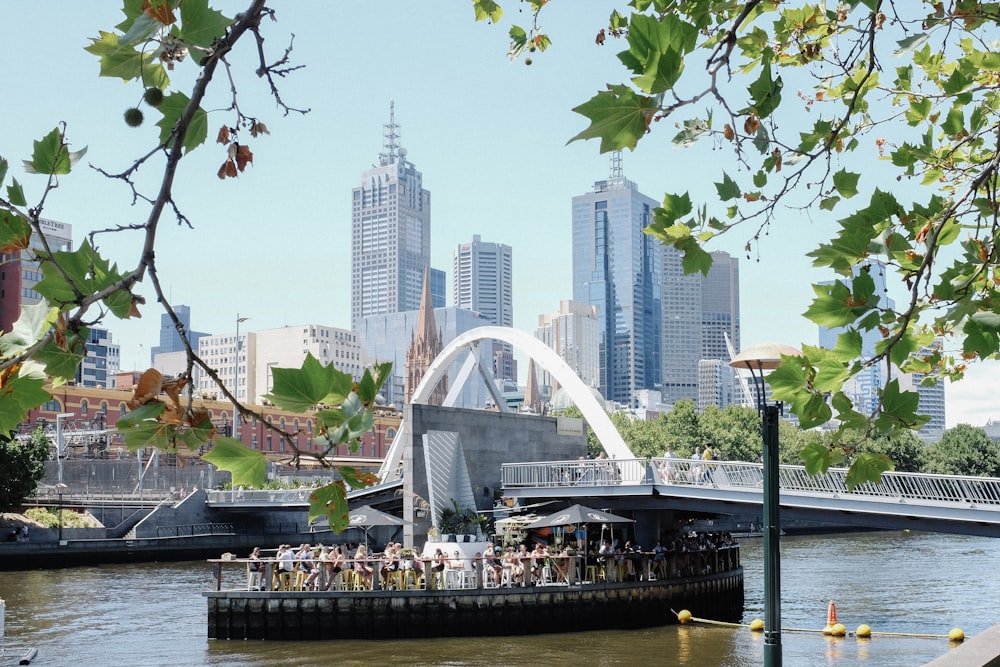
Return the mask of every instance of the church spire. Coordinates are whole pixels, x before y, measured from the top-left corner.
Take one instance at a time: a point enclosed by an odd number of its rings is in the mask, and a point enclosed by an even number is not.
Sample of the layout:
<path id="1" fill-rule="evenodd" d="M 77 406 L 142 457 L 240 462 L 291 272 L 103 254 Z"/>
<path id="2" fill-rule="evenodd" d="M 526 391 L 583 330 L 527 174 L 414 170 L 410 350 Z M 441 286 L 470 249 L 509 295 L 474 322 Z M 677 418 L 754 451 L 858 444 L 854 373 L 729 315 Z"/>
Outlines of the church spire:
<path id="1" fill-rule="evenodd" d="M 443 349 L 442 335 L 437 328 L 431 292 L 429 267 L 425 267 L 422 293 L 417 322 L 410 347 L 406 356 L 406 373 L 404 385 L 404 402 L 410 403 L 417 387 L 426 373 L 430 365 Z M 443 378 L 435 387 L 433 393 L 425 403 L 432 405 L 442 405 L 447 395 L 448 389 L 447 378 Z"/>

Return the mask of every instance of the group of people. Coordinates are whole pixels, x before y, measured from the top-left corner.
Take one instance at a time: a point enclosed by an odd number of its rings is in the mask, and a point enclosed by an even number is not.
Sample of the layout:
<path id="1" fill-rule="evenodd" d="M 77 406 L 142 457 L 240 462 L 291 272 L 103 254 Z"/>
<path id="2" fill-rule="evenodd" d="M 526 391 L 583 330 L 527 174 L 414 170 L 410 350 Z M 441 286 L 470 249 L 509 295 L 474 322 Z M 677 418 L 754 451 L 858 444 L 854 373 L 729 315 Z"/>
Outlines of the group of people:
<path id="1" fill-rule="evenodd" d="M 697 446 L 691 456 L 690 474 L 686 481 L 692 484 L 712 484 L 713 465 L 702 463 L 719 459 L 711 442 L 706 442 L 704 448 Z M 676 461 L 678 457 L 672 445 L 667 447 L 660 463 L 659 470 L 661 481 L 666 484 L 671 484 L 685 481 L 681 471 Z"/>
<path id="2" fill-rule="evenodd" d="M 588 557 L 599 565 L 606 581 L 632 581 L 705 575 L 738 567 L 738 553 L 736 540 L 727 532 L 714 533 L 690 531 L 679 531 L 672 539 L 657 541 L 651 549 L 645 549 L 640 545 L 629 540 L 622 543 L 617 539 L 611 541 L 591 542 L 588 548 Z"/>
<path id="3" fill-rule="evenodd" d="M 270 586 L 276 590 L 291 590 L 294 586 L 299 590 L 328 590 L 345 565 L 346 557 L 340 545 L 330 547 L 319 545 L 316 550 L 309 544 L 302 543 L 296 550 L 289 544 L 279 544 L 274 557 L 273 581 Z M 254 547 L 248 558 L 248 567 L 251 574 L 260 573 L 257 586 L 262 591 L 267 584 L 263 581 L 264 563 L 259 547 Z"/>

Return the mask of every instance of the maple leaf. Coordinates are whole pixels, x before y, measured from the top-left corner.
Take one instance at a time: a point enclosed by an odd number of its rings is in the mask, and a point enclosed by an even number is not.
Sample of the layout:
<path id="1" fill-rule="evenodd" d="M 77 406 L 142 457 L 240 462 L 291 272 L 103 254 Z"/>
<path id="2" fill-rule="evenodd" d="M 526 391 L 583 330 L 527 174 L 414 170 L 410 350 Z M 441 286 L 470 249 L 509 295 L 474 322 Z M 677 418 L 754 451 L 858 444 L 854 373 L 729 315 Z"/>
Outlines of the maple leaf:
<path id="1" fill-rule="evenodd" d="M 170 0 L 143 0 L 142 10 L 144 14 L 165 25 L 170 25 L 176 22 L 176 17 L 171 6 Z"/>
<path id="2" fill-rule="evenodd" d="M 224 125 L 219 130 L 216 141 L 221 144 L 227 145 L 230 141 L 230 132 L 228 127 Z"/>
<path id="3" fill-rule="evenodd" d="M 240 172 L 244 171 L 248 163 L 252 165 L 253 159 L 253 155 L 248 146 L 244 145 L 238 145 L 235 156 L 237 166 Z"/>
<path id="4" fill-rule="evenodd" d="M 263 122 L 252 121 L 250 127 L 250 132 L 252 136 L 256 138 L 261 134 L 269 134 L 269 130 Z"/>
<path id="5" fill-rule="evenodd" d="M 137 405 L 144 405 L 152 400 L 161 393 L 163 382 L 163 378 L 162 373 L 152 367 L 142 374 L 139 381 L 136 385 L 133 397 L 133 403 Z"/>

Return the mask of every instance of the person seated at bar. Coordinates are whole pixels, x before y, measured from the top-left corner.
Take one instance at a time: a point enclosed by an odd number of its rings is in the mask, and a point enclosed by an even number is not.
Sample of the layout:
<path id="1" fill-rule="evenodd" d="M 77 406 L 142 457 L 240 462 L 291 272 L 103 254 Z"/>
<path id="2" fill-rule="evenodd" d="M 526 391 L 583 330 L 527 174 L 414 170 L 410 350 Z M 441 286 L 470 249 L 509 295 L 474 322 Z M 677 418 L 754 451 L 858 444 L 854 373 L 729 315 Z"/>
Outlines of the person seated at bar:
<path id="1" fill-rule="evenodd" d="M 374 567 L 370 564 L 366 546 L 362 544 L 358 548 L 354 556 L 353 570 L 361 577 L 364 590 L 371 590 L 373 586 Z"/>
<path id="2" fill-rule="evenodd" d="M 506 579 L 508 585 L 513 586 L 519 581 L 520 571 L 520 564 L 513 546 L 509 546 L 502 557 L 501 562 L 504 572 L 502 579 Z"/>
<path id="3" fill-rule="evenodd" d="M 543 572 L 548 556 L 548 551 L 541 543 L 537 543 L 531 554 L 530 566 L 531 582 L 532 585 L 540 583 L 543 577 Z"/>
<path id="4" fill-rule="evenodd" d="M 388 588 L 390 581 L 390 574 L 399 570 L 400 559 L 396 544 L 390 541 L 387 545 L 380 558 L 381 565 L 380 571 L 381 583 L 384 590 Z"/>
<path id="5" fill-rule="evenodd" d="M 503 571 L 503 567 L 501 558 L 502 554 L 502 549 L 494 546 L 492 542 L 487 542 L 483 563 L 484 570 L 486 577 L 490 578 L 495 586 L 499 586 L 501 581 L 501 576 Z"/>
<path id="6" fill-rule="evenodd" d="M 289 544 L 283 544 L 279 546 L 276 556 L 276 560 L 278 564 L 276 571 L 276 588 L 280 590 L 291 590 L 291 581 L 294 575 L 295 567 L 295 555 Z"/>
<path id="7" fill-rule="evenodd" d="M 428 589 L 436 586 L 438 577 L 441 577 L 441 583 L 443 588 L 443 579 L 447 560 L 441 548 L 436 548 L 431 560 L 431 570 Z"/>
<path id="8" fill-rule="evenodd" d="M 296 554 L 295 558 L 298 571 L 302 572 L 305 577 L 302 586 L 303 590 L 311 589 L 319 575 L 320 570 L 316 565 L 312 549 L 309 544 L 302 544 Z"/>

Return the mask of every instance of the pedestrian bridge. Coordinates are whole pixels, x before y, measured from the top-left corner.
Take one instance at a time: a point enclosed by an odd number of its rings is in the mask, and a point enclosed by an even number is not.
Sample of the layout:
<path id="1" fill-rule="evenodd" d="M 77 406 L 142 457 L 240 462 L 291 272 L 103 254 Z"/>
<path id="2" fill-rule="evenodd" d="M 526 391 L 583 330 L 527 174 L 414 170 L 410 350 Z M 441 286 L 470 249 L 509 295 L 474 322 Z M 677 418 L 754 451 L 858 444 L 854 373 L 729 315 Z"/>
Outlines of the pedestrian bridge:
<path id="1" fill-rule="evenodd" d="M 525 499 L 584 498 L 602 508 L 677 509 L 725 514 L 757 514 L 763 505 L 763 466 L 757 463 L 671 459 L 622 459 L 504 464 L 502 474 L 504 495 Z M 888 529 L 907 529 L 1000 537 L 1000 479 L 994 478 L 891 472 L 883 473 L 880 483 L 863 483 L 850 492 L 846 483 L 847 469 L 829 469 L 825 474 L 810 476 L 802 466 L 779 466 L 779 487 L 782 518 L 860 525 Z"/>

